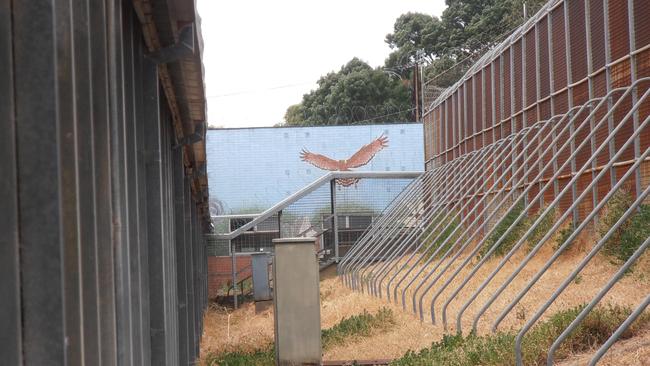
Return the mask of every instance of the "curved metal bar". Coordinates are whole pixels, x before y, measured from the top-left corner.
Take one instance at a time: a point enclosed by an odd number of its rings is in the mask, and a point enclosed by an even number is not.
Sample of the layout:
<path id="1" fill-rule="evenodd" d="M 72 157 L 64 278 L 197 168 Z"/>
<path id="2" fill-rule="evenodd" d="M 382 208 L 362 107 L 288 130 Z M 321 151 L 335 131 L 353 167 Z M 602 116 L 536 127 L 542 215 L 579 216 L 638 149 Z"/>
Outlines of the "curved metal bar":
<path id="1" fill-rule="evenodd" d="M 354 265 L 355 261 L 358 261 L 362 259 L 361 255 L 366 248 L 363 246 L 363 240 L 368 240 L 373 237 L 374 233 L 382 228 L 381 224 L 376 222 L 373 228 L 367 232 L 353 248 L 359 253 L 353 252 L 346 254 L 346 260 L 353 257 L 353 261 L 346 262 L 344 271 L 350 273 L 349 268 Z M 403 206 L 408 206 L 408 203 L 404 201 L 412 194 L 416 194 L 419 188 L 417 184 L 411 187 L 413 188 L 405 195 L 404 200 L 400 200 L 400 205 L 394 210 L 390 211 L 388 215 L 384 215 L 382 222 L 389 220 L 389 221 L 398 213 L 399 213 Z M 418 178 L 418 184 L 429 179 L 435 174 L 427 174 Z M 356 288 L 354 281 L 351 281 L 351 287 Z"/>
<path id="2" fill-rule="evenodd" d="M 390 215 L 394 215 L 395 211 L 396 210 L 404 205 L 403 201 L 409 197 L 409 195 L 418 189 L 417 184 L 429 179 L 434 176 L 438 175 L 443 172 L 436 169 L 434 169 L 426 172 L 412 181 L 400 194 L 396 196 L 391 205 L 387 206 L 377 218 L 371 224 L 364 234 L 358 241 L 359 244 L 364 244 L 363 240 L 366 240 L 388 220 L 390 220 Z M 354 258 L 356 252 L 360 250 L 361 246 L 354 246 L 339 263 L 339 268 L 343 271 L 347 266 L 347 262 Z"/>
<path id="3" fill-rule="evenodd" d="M 408 288 L 426 268 L 427 265 L 433 261 L 442 248 L 448 243 L 451 237 L 453 237 L 459 228 L 464 227 L 464 224 L 469 220 L 469 216 L 462 220 L 458 227 L 449 235 L 430 257 L 414 277 L 404 289 L 402 289 L 402 304 L 405 308 L 405 295 Z M 417 260 L 401 278 L 395 286 L 394 293 L 395 299 L 397 296 L 397 290 L 399 286 L 415 268 L 415 267 L 421 260 L 425 258 L 424 255 L 421 255 Z M 532 130 L 534 126 L 523 130 L 504 139 L 502 139 L 505 143 Z M 459 238 L 456 239 L 454 243 L 459 242 L 478 220 L 478 215 L 471 224 L 472 225 L 467 226 Z M 503 178 L 508 173 L 502 172 L 500 177 L 493 183 L 489 190 L 493 189 L 498 185 L 498 181 Z M 484 203 L 487 199 L 487 195 L 484 195 L 478 203 Z M 511 150 L 511 155 L 514 154 L 519 143 L 517 143 L 514 149 Z M 445 255 L 445 256 L 456 247 L 455 243 Z M 414 299 L 413 312 L 417 311 Z M 396 278 L 397 273 L 391 280 L 388 285 Z M 487 207 L 495 200 L 493 199 L 490 203 Z"/>
<path id="4" fill-rule="evenodd" d="M 587 366 L 595 366 L 596 364 L 609 349 L 618 339 L 622 334 L 643 312 L 650 304 L 650 295 L 646 297 L 645 301 L 638 306 L 635 310 L 619 327 L 615 332 L 598 350 L 594 355 Z M 644 243 L 647 244 L 650 240 L 650 238 Z"/>
<path id="5" fill-rule="evenodd" d="M 538 310 L 546 311 L 550 305 L 568 286 L 575 278 L 578 274 L 602 248 L 614 232 L 634 213 L 650 192 L 650 187 L 649 185 L 639 197 L 603 237 L 592 249 L 587 255 L 558 288 L 544 305 Z M 566 338 L 584 318 L 593 306 L 585 308 L 554 342 L 548 352 L 548 356 L 547 360 L 552 363 L 555 352 L 559 346 Z M 617 280 L 612 282 L 612 286 L 604 286 L 599 293 L 589 302 L 595 306 L 610 289 Z M 627 261 L 631 264 L 644 252 L 648 241 L 646 238 L 646 243 L 641 245 Z M 625 274 L 627 268 L 621 272 L 621 276 Z M 584 313 L 584 316 L 579 316 Z"/>
<path id="6" fill-rule="evenodd" d="M 504 257 L 499 264 L 490 274 L 462 307 L 457 317 L 457 326 L 461 323 L 460 319 L 469 306 L 485 288 L 507 262 L 510 257 L 514 254 L 536 227 L 567 192 L 577 180 L 580 175 L 588 168 L 588 165 L 584 165 L 580 172 L 574 175 L 572 179 L 562 191 L 544 211 L 535 222 Z M 517 224 L 521 221 L 526 213 L 534 204 L 532 203 L 527 206 L 496 243 L 492 247 L 483 258 L 472 270 L 465 280 L 453 293 L 451 299 L 446 302 L 444 309 L 448 306 L 451 301 L 462 289 L 465 285 L 477 272 L 480 267 L 486 262 L 488 258 Z M 596 127 L 590 131 L 590 133 L 573 152 L 540 191 L 536 197 L 530 201 L 533 202 L 542 197 L 545 191 L 550 188 L 559 175 L 561 171 L 571 163 L 573 157 L 590 142 L 588 138 L 595 133 L 597 128 L 605 121 L 615 108 L 612 108 L 598 123 Z M 594 98 L 601 101 L 583 121 L 561 148 L 560 151 L 564 150 L 566 147 L 589 122 L 593 116 L 607 100 L 607 98 Z M 474 319 L 472 331 L 476 331 L 477 322 L 480 317 L 505 288 L 509 284 L 512 279 L 508 279 L 492 296 L 488 305 L 483 307 Z M 624 100 L 630 90 L 629 87 L 611 91 L 615 92 L 626 90 L 618 101 L 616 107 Z M 552 162 L 548 162 L 533 181 L 537 181 L 550 166 Z M 576 117 L 580 115 L 586 105 L 585 103 L 576 114 Z M 557 229 L 565 217 L 556 222 Z M 612 139 L 615 134 L 614 131 L 607 139 Z M 602 144 L 600 149 L 604 149 L 606 145 Z M 523 194 L 528 194 L 529 188 Z M 545 237 L 542 242 L 549 239 Z M 590 158 L 594 159 L 596 155 L 594 155 Z M 442 291 L 438 291 L 438 295 Z"/>
<path id="7" fill-rule="evenodd" d="M 432 321 L 435 325 L 435 314 L 434 309 L 435 300 L 440 294 L 462 270 L 478 252 L 486 239 L 490 237 L 496 228 L 496 226 L 490 230 L 461 264 L 445 283 L 443 288 L 437 292 L 431 304 L 431 315 Z M 471 243 L 477 235 L 479 231 L 475 231 L 472 235 L 456 254 L 447 264 L 445 268 L 437 275 L 425 290 L 419 299 L 421 317 L 423 312 L 423 303 L 424 297 L 442 275 L 450 268 L 452 264 Z M 489 216 L 488 220 L 495 216 L 498 211 L 511 197 L 515 195 L 516 190 L 512 188 L 498 203 L 496 208 Z M 526 195 L 532 186 L 527 186 L 524 191 L 516 196 L 513 200 L 509 210 L 516 206 L 521 199 Z M 512 175 L 509 181 L 513 181 L 524 168 L 523 163 Z M 537 146 L 526 161 L 527 164 L 537 151 L 544 144 Z M 554 132 L 560 122 L 570 115 L 567 112 L 558 123 L 553 125 L 552 130 Z M 555 146 L 548 146 L 542 154 L 536 154 L 539 156 L 544 156 Z M 486 255 L 486 257 L 490 255 L 499 244 L 501 240 L 499 240 Z M 571 127 L 571 122 L 562 128 L 561 134 Z M 419 288 L 424 285 L 424 280 L 420 282 Z M 562 150 L 567 147 L 568 142 L 562 146 Z M 523 150 L 520 155 L 526 154 Z M 533 165 L 539 163 L 536 160 Z M 523 176 L 519 181 L 523 181 Z M 433 269 L 429 275 L 433 274 Z M 415 294 L 413 300 L 415 303 Z"/>
<path id="8" fill-rule="evenodd" d="M 498 326 L 507 314 L 534 284 L 544 273 L 559 256 L 562 252 L 579 234 L 587 225 L 591 221 L 595 218 L 597 214 L 604 206 L 609 199 L 622 187 L 624 182 L 632 175 L 633 169 L 638 167 L 642 161 L 650 155 L 650 148 L 642 155 L 644 159 L 639 159 L 616 184 L 597 206 L 568 238 L 563 243 L 545 265 L 528 284 L 499 316 L 492 327 L 494 332 Z M 650 192 L 647 188 L 639 197 L 633 206 L 637 207 Z M 554 301 L 555 296 L 553 295 L 549 298 L 550 302 Z M 601 245 L 599 240 L 597 246 Z M 581 268 L 581 264 L 576 268 Z"/>
<path id="9" fill-rule="evenodd" d="M 432 321 L 435 321 L 435 314 L 434 310 L 435 300 L 454 279 L 477 253 L 492 234 L 496 228 L 496 226 L 489 231 L 451 276 L 436 293 L 433 298 L 431 304 L 431 309 Z M 512 229 L 516 223 L 515 221 L 497 241 L 483 257 L 479 263 L 479 266 L 486 261 Z M 574 107 L 574 109 L 579 108 L 578 112 L 569 121 L 559 134 L 562 134 L 567 131 L 571 131 L 574 121 L 586 106 Z M 524 190 L 513 202 L 506 212 L 510 211 L 517 205 L 522 198 L 526 197 L 532 186 L 528 185 Z M 549 146 L 543 153 L 539 154 L 537 160 L 531 164 L 536 165 L 551 149 L 555 150 L 555 146 Z M 441 275 L 441 273 L 427 288 L 425 292 L 420 298 L 420 306 L 422 307 L 423 297 L 432 287 Z M 539 173 L 533 181 L 540 179 L 546 169 L 553 165 L 553 162 L 549 162 Z M 478 269 L 475 267 L 461 284 L 461 287 L 465 285 Z M 566 149 L 570 144 L 570 139 L 568 139 L 559 151 Z M 580 127 L 578 131 L 574 131 L 572 135 L 575 135 L 584 126 L 584 122 Z M 500 208 L 506 200 L 502 200 L 497 207 Z M 550 179 L 553 180 L 558 175 L 562 168 L 555 173 L 555 177 Z M 553 126 L 552 135 L 555 135 L 556 126 Z M 451 263 L 442 271 L 444 272 L 450 267 Z M 446 328 L 446 317 L 442 319 Z M 564 116 L 570 116 L 573 109 Z M 521 171 L 522 167 L 516 172 L 513 176 L 517 174 Z M 532 151 L 531 156 L 534 156 L 536 151 Z M 513 195 L 510 191 L 508 196 Z M 474 239 L 475 233 L 470 240 Z M 453 260 L 458 259 L 457 255 Z M 522 215 L 517 219 L 520 220 Z M 460 288 L 455 291 L 459 292 Z M 527 158 L 526 163 L 529 163 Z"/>
<path id="10" fill-rule="evenodd" d="M 425 278 L 421 281 L 412 298 L 414 312 L 417 311 L 416 303 L 415 299 L 418 291 L 421 287 L 426 279 L 430 277 L 441 264 L 444 259 L 453 251 L 469 231 L 470 233 L 474 227 L 479 221 L 479 219 L 492 204 L 497 201 L 496 196 L 488 202 L 474 219 L 465 229 L 462 233 L 454 242 L 450 248 L 445 252 L 436 265 Z M 521 142 L 514 145 L 511 152 L 515 155 L 518 148 L 519 144 L 525 142 L 525 135 L 534 130 L 538 130 L 537 134 L 540 134 L 549 121 L 541 121 L 530 127 L 524 129 L 515 135 L 518 137 L 522 136 Z M 425 270 L 427 265 L 431 262 L 431 257 L 423 266 L 416 275 L 402 291 L 403 304 L 405 301 L 405 293 L 409 286 L 413 284 L 419 275 Z M 502 184 L 502 188 L 498 194 L 499 196 L 505 190 L 509 182 L 513 188 L 518 184 L 515 172 L 508 181 Z M 490 188 L 491 190 L 498 186 L 498 182 L 503 179 L 509 172 L 504 168 L 500 177 L 496 179 Z M 439 249 L 433 254 L 432 258 L 438 255 L 441 248 L 445 246 L 454 235 L 455 231 L 439 246 Z M 458 250 L 452 261 L 459 256 L 471 241 L 471 238 L 463 245 Z M 512 162 L 519 160 L 525 152 L 521 151 L 516 158 L 512 158 Z M 487 199 L 487 195 L 484 195 L 478 203 L 484 203 Z M 465 218 L 458 227 L 463 227 L 463 224 L 469 220 L 469 217 Z M 486 222 L 490 220 L 495 213 L 494 212 L 485 219 Z M 422 306 L 420 306 L 420 316 L 423 320 Z M 472 235 L 476 235 L 479 231 L 478 227 Z M 407 273 L 402 280 L 409 274 Z"/>
<path id="11" fill-rule="evenodd" d="M 379 219 L 373 222 L 371 226 L 357 242 L 355 246 L 348 252 L 339 265 L 339 271 L 345 274 L 344 278 L 347 284 L 351 287 L 353 286 L 352 281 L 349 275 L 349 267 L 354 264 L 354 260 L 358 260 L 358 252 L 363 252 L 365 241 L 370 240 L 376 231 L 381 229 L 383 223 L 392 218 L 401 207 L 405 205 L 404 199 L 417 190 L 419 185 L 423 180 L 427 180 L 438 173 L 431 171 L 426 173 L 414 180 L 415 184 L 409 186 L 409 189 L 401 192 L 400 196 L 404 196 L 398 202 L 396 206 L 388 212 L 384 211 Z"/>
<path id="12" fill-rule="evenodd" d="M 360 278 L 359 269 L 361 268 L 369 262 L 386 243 L 385 239 L 378 242 L 373 242 L 372 245 L 366 248 L 367 256 L 358 258 L 357 262 L 351 270 L 357 280 Z M 394 222 L 393 228 L 401 228 L 402 217 L 409 216 L 410 212 L 408 208 L 410 202 L 407 202 L 406 209 L 403 215 L 397 217 L 392 219 L 391 221 Z M 442 179 L 440 184 L 444 184 L 444 179 Z"/>
<path id="13" fill-rule="evenodd" d="M 538 312 L 532 318 L 527 321 L 518 334 L 516 340 L 515 347 L 516 355 L 521 359 L 520 351 L 521 345 L 521 341 L 526 333 L 539 318 L 543 312 Z M 638 132 L 650 122 L 650 115 L 644 121 L 640 127 L 626 142 L 619 150 L 616 156 L 616 160 L 626 148 L 629 145 L 634 142 L 634 138 L 638 135 Z M 526 287 L 520 294 L 511 304 L 520 299 L 532 286 L 550 266 L 547 261 L 547 265 L 544 266 L 529 283 Z M 650 151 L 649 147 L 644 155 Z M 499 318 L 502 319 L 501 315 Z"/>
<path id="14" fill-rule="evenodd" d="M 408 230 L 408 223 L 411 221 L 417 221 L 416 217 L 421 214 L 425 207 L 419 204 L 421 198 L 426 195 L 433 194 L 444 184 L 444 174 L 433 184 L 425 184 L 425 188 L 424 192 L 420 191 L 409 200 L 403 209 L 401 214 L 391 220 L 390 224 L 380 232 L 381 237 L 374 241 L 372 246 L 367 246 L 366 251 L 370 251 L 365 260 L 356 264 L 356 268 L 354 268 L 355 276 L 364 279 L 364 283 L 368 286 L 368 292 L 374 295 L 374 289 L 372 289 L 369 282 L 369 278 L 365 273 L 376 259 L 380 259 L 384 260 L 386 252 L 390 250 L 392 243 L 406 230 Z M 416 211 L 413 211 L 413 205 Z"/>
<path id="15" fill-rule="evenodd" d="M 416 262 L 412 264 L 407 273 L 403 275 L 393 289 L 395 301 L 397 297 L 397 290 L 399 286 L 406 278 L 415 268 L 415 267 L 421 260 L 425 258 L 422 254 L 416 261 Z M 447 243 L 449 239 L 446 239 L 432 255 L 429 259 L 424 265 L 424 267 L 430 263 L 437 255 L 441 249 Z M 526 130 L 501 140 L 504 145 L 511 140 L 516 137 L 526 132 Z M 389 289 L 392 282 L 396 279 L 400 272 L 404 270 L 407 267 L 403 267 L 391 278 L 387 285 L 387 289 Z M 506 173 L 502 173 L 502 175 L 497 179 L 493 183 L 488 190 L 489 191 L 495 188 L 498 184 L 497 182 L 504 177 Z M 456 241 L 456 242 L 464 237 L 465 234 L 470 230 L 472 226 L 466 227 L 464 231 Z M 408 286 L 402 291 L 402 302 L 404 308 L 405 306 L 405 292 Z M 496 172 L 496 168 L 487 180 L 485 180 L 485 186 L 489 184 L 490 180 Z M 469 220 L 467 216 L 461 222 L 458 227 L 464 227 L 464 224 Z M 421 268 L 409 285 L 424 271 L 424 268 Z M 483 203 L 487 200 L 487 195 L 483 195 L 482 199 L 476 205 Z M 455 234 L 456 230 L 449 235 L 450 238 Z M 408 260 L 409 262 L 416 253 L 413 253 L 411 257 Z M 432 243 L 424 250 L 428 251 Z M 509 151 L 512 155 L 514 149 Z M 476 220 L 472 222 L 472 225 L 478 221 Z M 416 311 L 415 304 L 414 306 L 414 312 Z M 493 202 L 491 200 L 490 204 Z"/>
<path id="16" fill-rule="evenodd" d="M 444 217 L 440 218 L 440 214 L 439 207 L 435 207 L 428 212 L 421 220 L 426 226 L 434 219 L 440 219 L 438 225 L 427 234 L 429 236 L 436 232 L 440 225 L 444 223 L 448 216 L 452 214 L 470 183 L 469 176 L 476 179 L 476 168 L 481 163 L 483 170 L 487 164 L 486 154 L 492 151 L 493 146 L 489 145 L 479 150 L 477 155 L 473 158 L 469 168 L 464 170 L 460 178 L 455 181 L 447 191 L 446 198 L 443 198 L 443 202 L 447 204 L 451 203 L 453 206 L 447 210 L 447 213 Z M 402 240 L 402 244 L 398 246 L 378 272 L 383 272 L 380 276 L 382 280 L 385 276 L 384 268 L 396 265 L 393 261 L 403 248 L 408 248 L 413 241 L 420 239 L 423 234 L 425 234 L 426 230 L 420 231 L 411 231 L 405 238 L 401 237 L 397 240 Z M 420 244 L 414 250 L 414 254 L 421 248 L 422 244 Z M 377 280 L 372 284 L 377 288 Z M 457 196 L 450 197 L 451 194 L 455 194 Z M 390 293 L 388 293 L 389 300 L 390 302 Z"/>
<path id="17" fill-rule="evenodd" d="M 650 116 L 642 124 L 639 129 L 632 134 L 632 138 L 628 139 L 606 166 L 597 176 L 596 180 L 592 180 L 586 189 L 580 195 L 570 208 L 571 209 L 589 194 L 588 190 L 596 184 L 599 179 L 607 174 L 608 169 L 613 166 L 614 162 L 621 156 L 626 148 L 635 142 L 633 137 L 638 136 L 640 132 L 650 121 Z M 524 259 L 521 263 L 502 285 L 493 295 L 484 307 L 486 310 L 508 285 L 521 271 L 530 260 L 537 252 L 552 233 L 549 231 Z M 497 319 L 494 323 L 493 329 L 497 328 L 499 324 L 525 294 L 543 274 L 543 272 L 539 272 L 506 308 Z M 606 143 L 615 136 L 617 131 L 615 129 L 599 147 L 594 155 L 589 159 L 594 159 L 599 153 L 607 147 Z M 615 127 L 619 130 L 639 106 L 637 104 L 625 118 Z M 554 226 L 554 230 L 558 228 L 562 220 L 567 218 L 571 210 L 567 210 Z M 579 177 L 586 169 L 586 164 L 574 178 Z M 581 231 L 589 221 L 585 221 L 579 225 Z M 604 205 L 605 199 L 596 207 L 600 210 Z M 606 196 L 607 200 L 614 194 L 613 189 Z M 580 232 L 576 229 L 571 236 L 576 237 Z M 649 89 L 641 100 L 650 95 L 650 89 Z M 551 266 L 548 264 L 543 267 L 544 272 Z M 593 209 L 590 215 L 590 219 L 596 214 Z M 621 185 L 621 180 L 615 186 L 617 190 Z M 634 166 L 638 166 L 642 160 L 638 160 Z M 567 190 L 568 184 L 563 191 L 563 195 Z M 555 253 L 552 259 L 559 255 L 559 253 Z M 648 151 L 643 155 L 647 157 Z M 629 176 L 626 171 L 625 178 Z M 480 313 L 478 317 L 483 314 Z"/>
<path id="18" fill-rule="evenodd" d="M 462 190 L 459 186 L 463 179 L 455 178 L 453 183 L 443 185 L 444 191 L 442 199 L 435 203 L 433 207 L 428 209 L 426 213 L 420 218 L 420 224 L 418 228 L 408 231 L 404 231 L 392 242 L 402 242 L 396 247 L 388 246 L 388 251 L 385 255 L 387 257 L 378 270 L 372 269 L 371 274 L 370 281 L 372 281 L 373 294 L 377 294 L 377 290 L 375 272 L 381 273 L 385 267 L 389 265 L 396 255 L 400 252 L 401 248 L 407 249 L 412 237 L 426 231 L 425 226 L 441 206 L 449 204 L 449 202 L 454 202 L 457 198 L 450 195 L 455 194 L 461 194 Z M 478 151 L 468 160 L 469 167 L 463 170 L 463 177 L 468 175 L 467 172 L 472 171 L 476 164 L 480 163 L 484 152 Z M 381 297 L 381 291 L 379 291 L 379 297 Z M 451 185 L 450 189 L 446 188 Z"/>
<path id="19" fill-rule="evenodd" d="M 483 187 L 476 187 L 480 185 L 485 186 L 491 177 L 481 180 L 481 175 L 485 173 L 485 169 L 495 169 L 502 156 L 507 152 L 502 139 L 496 144 L 487 145 L 493 150 L 488 158 L 484 159 L 484 165 L 478 170 L 474 170 L 473 181 L 473 186 L 466 190 L 466 186 L 460 188 L 462 193 L 467 191 L 474 192 Z M 396 271 L 395 275 L 407 267 L 410 261 L 421 249 L 429 240 L 433 233 L 439 232 L 438 236 L 428 245 L 424 252 L 428 251 L 431 245 L 436 242 L 438 237 L 448 229 L 450 224 L 458 218 L 458 213 L 453 217 L 451 222 L 447 221 L 452 212 L 463 212 L 468 206 L 469 201 L 460 198 L 455 205 L 465 202 L 461 208 L 456 210 L 453 207 L 442 220 L 428 233 L 426 238 L 420 241 L 420 244 L 416 247 L 411 255 L 401 267 Z M 388 266 L 385 266 L 383 270 L 384 272 L 378 279 L 377 287 L 381 287 L 384 279 L 400 264 L 395 260 L 396 254 L 391 260 Z M 390 282 L 386 287 L 388 299 L 390 300 Z M 448 226 L 439 231 L 440 225 L 446 221 Z M 414 241 L 419 240 L 424 232 L 422 232 L 417 237 L 412 239 Z M 496 159 L 494 156 L 500 148 L 503 148 Z M 490 166 L 486 168 L 485 165 L 490 160 Z M 406 246 L 408 242 L 406 241 L 402 245 Z M 411 240 L 408 237 L 406 240 Z"/>
<path id="20" fill-rule="evenodd" d="M 412 297 L 414 310 L 416 311 L 416 304 L 415 300 L 417 293 L 423 285 L 426 280 L 437 270 L 444 260 L 452 253 L 468 232 L 471 232 L 485 212 L 497 199 L 493 198 L 464 230 L 460 237 L 457 238 L 452 245 L 443 255 L 438 262 L 425 278 L 421 280 Z M 518 173 L 514 173 L 508 181 L 503 183 L 501 191 L 497 194 L 500 196 L 503 191 L 507 189 L 508 183 L 511 183 L 511 193 L 517 189 L 513 188 L 521 182 L 515 181 Z M 461 246 L 448 264 L 447 268 L 464 250 L 471 241 L 471 239 Z M 521 135 L 522 139 L 521 143 L 525 144 L 525 138 L 528 133 L 538 128 L 537 124 L 529 128 L 524 129 Z M 500 177 L 494 182 L 493 187 L 497 186 L 499 181 L 508 173 L 505 168 Z M 511 160 L 514 162 L 520 159 L 526 153 L 522 150 L 517 157 Z M 453 236 L 453 232 L 440 246 L 442 248 L 449 240 Z M 422 303 L 420 300 L 420 316 L 423 320 L 423 314 Z M 516 154 L 518 143 L 513 145 L 512 152 Z M 489 221 L 492 217 L 494 213 L 486 217 L 485 221 Z M 474 236 L 478 233 L 480 229 L 478 226 L 474 231 Z M 417 279 L 417 275 L 409 284 L 409 286 Z M 481 201 L 484 202 L 488 196 L 484 196 Z M 538 129 L 537 135 L 541 133 L 542 129 Z M 544 128 L 546 123 L 540 122 Z M 438 249 L 434 256 L 440 251 Z M 423 266 L 426 267 L 430 261 Z M 425 268 L 420 269 L 424 270 Z"/>

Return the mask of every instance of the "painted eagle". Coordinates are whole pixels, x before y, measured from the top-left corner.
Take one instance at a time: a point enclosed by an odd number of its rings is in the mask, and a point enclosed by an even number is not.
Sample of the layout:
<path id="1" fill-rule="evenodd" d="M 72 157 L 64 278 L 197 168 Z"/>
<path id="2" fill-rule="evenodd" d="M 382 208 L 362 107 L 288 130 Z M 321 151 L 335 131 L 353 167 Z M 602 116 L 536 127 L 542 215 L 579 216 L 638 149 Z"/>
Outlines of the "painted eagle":
<path id="1" fill-rule="evenodd" d="M 323 170 L 338 171 L 348 171 L 366 165 L 379 151 L 388 146 L 388 138 L 382 135 L 370 143 L 362 147 L 348 159 L 342 160 L 335 160 L 320 154 L 313 153 L 303 148 L 300 154 L 301 160 L 309 163 Z M 357 183 L 360 179 L 356 178 L 346 178 L 344 179 L 337 179 L 337 183 L 346 187 Z"/>

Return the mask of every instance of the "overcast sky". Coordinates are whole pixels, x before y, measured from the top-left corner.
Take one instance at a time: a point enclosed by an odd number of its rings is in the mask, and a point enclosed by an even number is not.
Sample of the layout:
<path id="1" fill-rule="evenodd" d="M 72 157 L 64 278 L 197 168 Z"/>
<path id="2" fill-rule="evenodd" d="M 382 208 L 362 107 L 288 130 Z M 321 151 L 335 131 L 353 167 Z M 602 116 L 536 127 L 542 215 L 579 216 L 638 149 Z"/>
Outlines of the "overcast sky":
<path id="1" fill-rule="evenodd" d="M 397 16 L 410 11 L 440 16 L 445 6 L 444 0 L 320 0 L 238 1 L 197 0 L 202 23 L 206 92 L 208 104 L 208 121 L 211 126 L 235 127 L 271 126 L 282 121 L 287 107 L 300 102 L 303 95 L 316 87 L 316 82 L 320 76 L 339 68 L 353 57 L 359 57 L 374 67 L 382 65 L 390 50 L 384 41 L 386 34 L 391 33 Z"/>

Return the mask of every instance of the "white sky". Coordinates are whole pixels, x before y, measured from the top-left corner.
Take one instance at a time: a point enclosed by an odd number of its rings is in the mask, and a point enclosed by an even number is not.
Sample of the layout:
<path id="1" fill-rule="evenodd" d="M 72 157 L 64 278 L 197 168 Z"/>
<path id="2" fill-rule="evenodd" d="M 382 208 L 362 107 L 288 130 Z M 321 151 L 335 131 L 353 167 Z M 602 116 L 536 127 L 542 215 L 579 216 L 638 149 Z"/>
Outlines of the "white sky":
<path id="1" fill-rule="evenodd" d="M 208 104 L 208 121 L 211 126 L 230 127 L 270 126 L 282 121 L 287 107 L 300 102 L 304 94 L 315 88 L 319 77 L 340 67 L 355 56 L 367 62 L 374 67 L 382 65 L 391 50 L 384 41 L 386 34 L 391 33 L 397 16 L 410 11 L 440 16 L 445 7 L 444 0 L 320 0 L 238 1 L 198 0 L 198 9 L 202 22 L 206 92 Z"/>

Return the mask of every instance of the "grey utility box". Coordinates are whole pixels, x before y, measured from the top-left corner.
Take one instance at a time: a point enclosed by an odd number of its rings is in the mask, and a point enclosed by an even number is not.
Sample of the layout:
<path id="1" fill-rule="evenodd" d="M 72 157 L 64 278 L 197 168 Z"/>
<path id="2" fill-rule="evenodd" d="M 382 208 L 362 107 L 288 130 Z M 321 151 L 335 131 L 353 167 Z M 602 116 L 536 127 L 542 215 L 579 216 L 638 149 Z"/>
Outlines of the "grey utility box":
<path id="1" fill-rule="evenodd" d="M 254 301 L 267 301 L 272 299 L 272 296 L 269 278 L 269 273 L 268 269 L 270 263 L 271 257 L 270 253 L 260 252 L 252 254 L 252 271 L 253 291 Z"/>
<path id="2" fill-rule="evenodd" d="M 273 263 L 273 278 L 274 282 L 273 291 L 275 328 L 276 364 L 280 366 L 291 365 L 320 365 L 321 361 L 319 271 L 316 255 L 314 238 L 284 238 L 273 240 L 275 253 Z"/>

